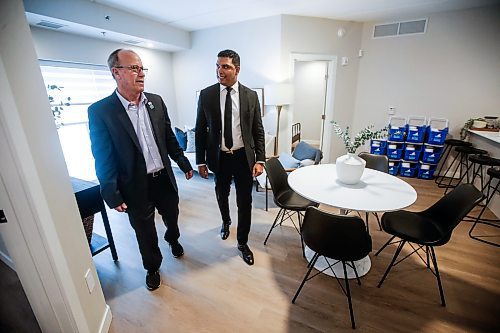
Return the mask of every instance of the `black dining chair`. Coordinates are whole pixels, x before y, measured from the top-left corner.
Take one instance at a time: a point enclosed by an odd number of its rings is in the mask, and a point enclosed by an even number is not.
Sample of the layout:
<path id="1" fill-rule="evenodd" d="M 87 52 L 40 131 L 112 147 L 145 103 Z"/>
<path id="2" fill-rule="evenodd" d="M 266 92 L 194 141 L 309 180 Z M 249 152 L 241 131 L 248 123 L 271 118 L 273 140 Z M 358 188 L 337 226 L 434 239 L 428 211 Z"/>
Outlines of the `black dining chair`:
<path id="1" fill-rule="evenodd" d="M 350 289 L 346 269 L 348 264 L 354 270 L 359 286 L 361 283 L 355 267 L 354 262 L 367 256 L 372 249 L 372 240 L 366 229 L 363 221 L 360 217 L 351 215 L 339 215 L 326 212 L 314 207 L 309 207 L 306 211 L 302 229 L 304 242 L 315 254 L 313 256 L 306 274 L 292 300 L 294 304 L 306 282 L 324 271 L 324 270 L 310 276 L 313 267 L 320 256 L 324 256 L 329 266 L 325 270 L 331 270 L 343 292 L 347 297 L 352 327 L 354 330 L 355 324 Z M 345 284 L 345 289 L 333 270 L 332 267 L 338 263 L 342 263 L 344 274 Z M 330 265 L 328 259 L 335 260 Z"/>
<path id="2" fill-rule="evenodd" d="M 265 166 L 266 170 L 272 190 L 274 202 L 280 209 L 264 241 L 265 246 L 273 229 L 278 226 L 281 226 L 283 222 L 289 219 L 299 234 L 301 238 L 302 251 L 304 256 L 304 243 L 302 237 L 302 217 L 301 212 L 305 212 L 306 209 L 311 206 L 318 206 L 319 204 L 313 201 L 307 199 L 301 196 L 291 189 L 288 183 L 288 175 L 281 163 L 276 157 L 274 157 L 265 162 Z M 298 227 L 294 222 L 292 218 L 295 212 L 297 214 L 298 222 Z"/>
<path id="3" fill-rule="evenodd" d="M 392 268 L 413 254 L 416 253 L 432 273 L 436 276 L 441 299 L 442 306 L 446 306 L 445 300 L 434 247 L 447 244 L 451 237 L 453 230 L 472 209 L 484 199 L 484 195 L 471 184 L 460 184 L 430 207 L 424 211 L 418 212 L 413 212 L 402 210 L 392 212 L 388 212 L 383 215 L 381 220 L 383 230 L 393 236 L 375 253 L 375 257 L 390 244 L 399 243 L 394 256 L 378 285 L 379 289 Z M 410 245 L 413 251 L 402 259 L 396 262 L 401 251 L 406 243 Z M 424 260 L 419 251 L 425 251 L 426 259 Z M 429 255 L 433 263 L 434 271 L 430 266 Z M 397 236 L 400 240 L 392 242 Z"/>
<path id="4" fill-rule="evenodd" d="M 387 173 L 389 172 L 389 163 L 387 155 L 378 155 L 365 152 L 361 152 L 358 156 L 362 158 L 362 159 L 366 161 L 366 168 L 368 168 Z M 372 213 L 376 218 L 379 226 L 379 230 L 382 230 L 380 219 L 376 211 Z M 369 232 L 369 214 L 370 213 L 366 212 L 366 221 L 367 229 Z"/>

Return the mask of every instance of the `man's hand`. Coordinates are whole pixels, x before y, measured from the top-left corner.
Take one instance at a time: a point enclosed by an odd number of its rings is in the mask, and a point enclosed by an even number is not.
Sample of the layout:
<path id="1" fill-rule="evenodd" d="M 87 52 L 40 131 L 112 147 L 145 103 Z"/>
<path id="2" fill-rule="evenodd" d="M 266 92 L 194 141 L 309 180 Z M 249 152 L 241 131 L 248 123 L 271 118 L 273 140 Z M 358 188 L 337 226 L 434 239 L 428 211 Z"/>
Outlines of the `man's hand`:
<path id="1" fill-rule="evenodd" d="M 264 168 L 262 164 L 260 163 L 256 163 L 253 168 L 253 177 L 255 177 L 260 176 L 263 172 Z"/>
<path id="2" fill-rule="evenodd" d="M 208 179 L 208 169 L 206 165 L 202 165 L 198 166 L 198 171 L 200 176 L 205 179 Z"/>
<path id="3" fill-rule="evenodd" d="M 188 180 L 192 178 L 193 176 L 193 170 L 191 170 L 185 173 L 185 175 L 186 179 Z"/>
<path id="4" fill-rule="evenodd" d="M 122 212 L 126 212 L 127 208 L 127 205 L 124 203 L 121 204 L 113 209 L 117 210 L 115 211 Z"/>

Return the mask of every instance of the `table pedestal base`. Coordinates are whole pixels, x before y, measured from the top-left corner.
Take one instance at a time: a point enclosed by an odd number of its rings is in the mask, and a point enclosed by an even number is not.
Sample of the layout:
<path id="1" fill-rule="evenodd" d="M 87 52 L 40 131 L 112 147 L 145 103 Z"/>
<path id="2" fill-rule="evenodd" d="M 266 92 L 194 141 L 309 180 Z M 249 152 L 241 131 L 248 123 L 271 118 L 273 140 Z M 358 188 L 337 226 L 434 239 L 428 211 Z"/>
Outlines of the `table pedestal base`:
<path id="1" fill-rule="evenodd" d="M 331 268 L 326 269 L 329 265 L 323 256 L 320 256 L 316 262 L 314 268 L 328 275 L 333 276 L 332 269 L 338 278 L 344 278 L 344 272 L 343 267 L 341 262 L 339 262 Z M 359 278 L 367 274 L 371 267 L 371 261 L 368 255 L 366 257 L 360 260 L 354 262 Z M 305 255 L 309 263 L 311 261 L 314 255 L 314 252 L 306 246 L 305 249 Z M 355 272 L 350 266 L 346 265 L 348 279 L 352 279 L 356 278 Z M 335 263 L 335 260 L 329 258 L 328 261 L 331 264 Z"/>

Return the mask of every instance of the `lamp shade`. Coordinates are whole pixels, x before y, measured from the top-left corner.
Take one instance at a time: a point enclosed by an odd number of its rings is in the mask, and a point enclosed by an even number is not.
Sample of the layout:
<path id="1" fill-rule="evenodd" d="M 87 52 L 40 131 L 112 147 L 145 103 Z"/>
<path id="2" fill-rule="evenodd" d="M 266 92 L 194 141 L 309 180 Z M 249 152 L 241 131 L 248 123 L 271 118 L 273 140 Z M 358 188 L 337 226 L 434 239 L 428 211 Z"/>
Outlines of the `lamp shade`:
<path id="1" fill-rule="evenodd" d="M 280 83 L 278 84 L 267 85 L 264 87 L 265 95 L 265 105 L 281 105 L 279 106 L 291 104 L 293 99 L 293 85 L 291 84 Z"/>

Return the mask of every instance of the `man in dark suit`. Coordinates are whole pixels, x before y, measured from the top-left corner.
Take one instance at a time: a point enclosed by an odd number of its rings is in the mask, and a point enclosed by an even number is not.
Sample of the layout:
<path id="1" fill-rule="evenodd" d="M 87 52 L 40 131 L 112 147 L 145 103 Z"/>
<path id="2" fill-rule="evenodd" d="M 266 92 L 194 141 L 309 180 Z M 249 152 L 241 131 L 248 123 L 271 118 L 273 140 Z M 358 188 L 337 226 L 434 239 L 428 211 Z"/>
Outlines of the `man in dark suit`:
<path id="1" fill-rule="evenodd" d="M 193 169 L 180 147 L 172 130 L 166 106 L 160 96 L 144 92 L 144 80 L 146 71 L 139 56 L 131 50 L 117 49 L 108 57 L 108 65 L 117 85 L 116 91 L 109 96 L 91 105 L 88 110 L 89 125 L 92 151 L 94 156 L 96 173 L 100 183 L 102 196 L 109 207 L 128 214 L 130 223 L 135 232 L 144 267 L 147 271 L 146 284 L 149 291 L 159 287 L 161 282 L 159 271 L 162 259 L 155 226 L 155 207 L 167 228 L 164 237 L 169 244 L 174 257 L 182 256 L 184 251 L 178 240 L 180 234 L 178 226 L 179 200 L 176 183 L 169 156 L 177 163 L 188 180 L 193 176 Z"/>
<path id="2" fill-rule="evenodd" d="M 199 97 L 195 132 L 196 160 L 200 176 L 208 179 L 208 167 L 215 174 L 215 188 L 218 204 L 222 217 L 222 225 L 220 233 L 222 240 L 227 239 L 230 233 L 229 227 L 231 223 L 228 200 L 230 191 L 231 180 L 234 178 L 238 211 L 237 242 L 244 261 L 249 265 L 254 265 L 254 255 L 247 244 L 251 223 L 253 177 L 259 176 L 263 171 L 263 166 L 265 159 L 265 140 L 259 101 L 256 92 L 239 83 L 237 77 L 240 70 L 240 56 L 233 50 L 223 50 L 217 55 L 216 72 L 219 83 L 208 87 L 202 90 Z"/>

